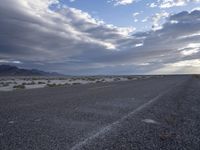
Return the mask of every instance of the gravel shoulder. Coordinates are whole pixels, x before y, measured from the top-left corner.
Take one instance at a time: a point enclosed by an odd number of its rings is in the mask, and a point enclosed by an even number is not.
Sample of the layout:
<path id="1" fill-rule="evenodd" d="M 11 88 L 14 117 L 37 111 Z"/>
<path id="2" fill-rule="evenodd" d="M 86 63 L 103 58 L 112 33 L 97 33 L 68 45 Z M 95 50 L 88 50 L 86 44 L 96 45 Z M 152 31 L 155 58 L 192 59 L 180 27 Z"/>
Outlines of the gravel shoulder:
<path id="1" fill-rule="evenodd" d="M 199 99 L 200 95 L 200 83 L 199 79 L 193 78 L 173 90 L 160 99 L 155 103 L 149 107 L 143 109 L 143 111 L 138 112 L 137 115 L 133 115 L 114 127 L 114 128 L 105 134 L 99 136 L 78 147 L 78 149 L 94 149 L 101 150 L 105 149 L 114 150 L 128 149 L 137 150 L 153 150 L 157 149 L 174 150 L 199 150 L 200 148 L 200 111 L 200 103 Z"/>

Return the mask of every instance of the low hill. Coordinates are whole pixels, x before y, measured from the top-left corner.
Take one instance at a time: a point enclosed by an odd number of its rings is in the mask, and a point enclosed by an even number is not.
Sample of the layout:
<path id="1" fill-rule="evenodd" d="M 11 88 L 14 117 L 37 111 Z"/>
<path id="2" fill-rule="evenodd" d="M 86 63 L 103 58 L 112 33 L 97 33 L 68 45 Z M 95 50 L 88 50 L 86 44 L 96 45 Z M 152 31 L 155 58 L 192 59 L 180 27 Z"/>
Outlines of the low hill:
<path id="1" fill-rule="evenodd" d="M 61 74 L 52 72 L 47 72 L 35 69 L 22 69 L 15 66 L 7 65 L 0 65 L 0 76 L 62 76 Z"/>

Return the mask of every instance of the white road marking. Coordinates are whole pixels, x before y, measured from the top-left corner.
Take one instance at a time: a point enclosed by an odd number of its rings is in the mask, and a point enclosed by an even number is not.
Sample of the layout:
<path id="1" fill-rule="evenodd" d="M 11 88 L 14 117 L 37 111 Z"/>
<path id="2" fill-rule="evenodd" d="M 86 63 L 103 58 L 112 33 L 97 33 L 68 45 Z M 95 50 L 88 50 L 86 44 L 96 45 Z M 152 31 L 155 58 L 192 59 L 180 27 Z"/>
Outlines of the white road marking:
<path id="1" fill-rule="evenodd" d="M 162 93 L 150 100 L 146 103 L 138 107 L 138 108 L 131 112 L 126 115 L 117 121 L 112 123 L 109 125 L 101 129 L 100 130 L 100 131 L 93 135 L 78 143 L 71 148 L 71 150 L 79 150 L 85 145 L 89 142 L 100 136 L 105 134 L 106 132 L 111 131 L 114 127 L 118 125 L 122 122 L 134 115 L 143 109 L 150 105 L 154 102 L 161 98 L 162 97 L 170 91 L 172 90 L 171 88 Z"/>

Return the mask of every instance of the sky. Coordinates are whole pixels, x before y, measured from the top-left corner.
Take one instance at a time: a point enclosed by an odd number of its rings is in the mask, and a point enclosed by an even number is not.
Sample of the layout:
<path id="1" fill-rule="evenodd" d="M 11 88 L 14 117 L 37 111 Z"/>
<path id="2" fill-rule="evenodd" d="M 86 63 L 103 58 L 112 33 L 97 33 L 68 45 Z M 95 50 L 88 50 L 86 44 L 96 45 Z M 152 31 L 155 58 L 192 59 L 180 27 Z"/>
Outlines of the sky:
<path id="1" fill-rule="evenodd" d="M 51 72 L 56 72 L 68 75 L 99 75 L 154 74 L 191 74 L 200 73 L 200 0 L 95 0 L 15 0 L 0 0 L 0 64 L 8 64 L 30 69 L 33 68 Z"/>

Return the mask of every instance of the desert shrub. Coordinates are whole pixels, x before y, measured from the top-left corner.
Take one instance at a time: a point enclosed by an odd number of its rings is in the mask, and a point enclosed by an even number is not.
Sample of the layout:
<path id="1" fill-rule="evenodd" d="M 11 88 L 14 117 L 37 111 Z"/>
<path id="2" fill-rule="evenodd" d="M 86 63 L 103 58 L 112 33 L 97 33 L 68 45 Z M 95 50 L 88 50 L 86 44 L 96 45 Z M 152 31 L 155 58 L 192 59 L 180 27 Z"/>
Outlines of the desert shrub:
<path id="1" fill-rule="evenodd" d="M 30 84 L 31 85 L 35 85 L 36 84 L 33 80 Z"/>
<path id="2" fill-rule="evenodd" d="M 105 79 L 101 79 L 101 82 L 105 82 Z"/>
<path id="3" fill-rule="evenodd" d="M 15 89 L 25 89 L 25 85 L 21 84 L 22 85 L 16 85 L 12 87 Z"/>
<path id="4" fill-rule="evenodd" d="M 168 124 L 172 125 L 176 123 L 177 119 L 177 116 L 173 114 L 170 115 L 165 118 L 165 120 L 167 123 Z"/>
<path id="5" fill-rule="evenodd" d="M 88 77 L 87 80 L 90 81 L 95 81 L 97 79 L 90 77 Z"/>
<path id="6" fill-rule="evenodd" d="M 94 83 L 102 83 L 102 81 L 99 81 L 99 80 Z"/>
<path id="7" fill-rule="evenodd" d="M 26 85 L 28 83 L 23 82 L 22 85 Z"/>
<path id="8" fill-rule="evenodd" d="M 130 80 L 131 80 L 135 77 L 128 76 L 127 79 Z"/>
<path id="9" fill-rule="evenodd" d="M 3 87 L 9 86 L 9 83 L 5 82 L 1 82 L 3 83 L 0 83 Z"/>
<path id="10" fill-rule="evenodd" d="M 47 83 L 43 82 L 39 81 L 38 84 L 45 84 Z"/>
<path id="11" fill-rule="evenodd" d="M 28 83 L 24 82 L 23 81 L 22 85 L 32 85 L 37 84 L 33 81 Z"/>
<path id="12" fill-rule="evenodd" d="M 58 86 L 54 83 L 55 84 L 47 84 L 47 87 L 54 87 Z"/>
<path id="13" fill-rule="evenodd" d="M 80 85 L 80 83 L 73 83 L 73 85 Z"/>
<path id="14" fill-rule="evenodd" d="M 200 79 L 200 75 L 193 75 L 194 78 Z"/>
<path id="15" fill-rule="evenodd" d="M 114 78 L 114 81 L 120 81 L 120 78 Z"/>
<path id="16" fill-rule="evenodd" d="M 160 140 L 164 141 L 167 140 L 171 140 L 175 139 L 177 135 L 176 134 L 176 133 L 164 131 L 160 133 L 159 136 Z"/>

